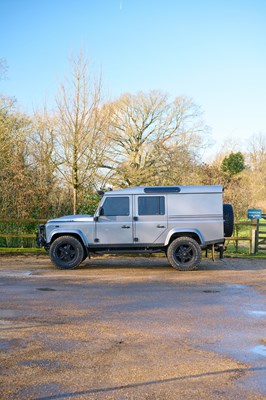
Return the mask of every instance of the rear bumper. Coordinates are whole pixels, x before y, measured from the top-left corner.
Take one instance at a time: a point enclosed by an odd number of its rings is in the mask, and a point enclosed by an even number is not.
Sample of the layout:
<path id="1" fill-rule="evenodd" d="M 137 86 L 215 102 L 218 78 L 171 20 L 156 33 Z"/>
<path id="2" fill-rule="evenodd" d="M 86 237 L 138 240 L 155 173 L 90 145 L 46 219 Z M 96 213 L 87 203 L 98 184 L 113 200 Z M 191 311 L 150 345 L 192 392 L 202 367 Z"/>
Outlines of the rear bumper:
<path id="1" fill-rule="evenodd" d="M 208 241 L 201 245 L 202 250 L 203 249 L 207 248 L 211 248 L 212 246 L 219 247 L 223 245 L 224 245 L 225 241 L 225 239 L 219 239 L 221 240 L 209 241 Z"/>

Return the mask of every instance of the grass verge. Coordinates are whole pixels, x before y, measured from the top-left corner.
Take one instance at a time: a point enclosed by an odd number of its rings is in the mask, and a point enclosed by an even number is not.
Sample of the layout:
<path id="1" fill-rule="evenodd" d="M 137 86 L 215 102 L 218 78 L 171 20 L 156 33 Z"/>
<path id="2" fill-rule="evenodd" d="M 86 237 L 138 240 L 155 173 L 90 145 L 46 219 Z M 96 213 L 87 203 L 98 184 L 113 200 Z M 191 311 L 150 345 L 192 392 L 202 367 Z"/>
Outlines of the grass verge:
<path id="1" fill-rule="evenodd" d="M 38 254 L 47 254 L 47 252 L 42 248 L 8 248 L 2 247 L 4 248 L 0 248 L 0 255 L 3 254 L 7 254 L 5 255 L 12 254 L 33 254 L 31 255 Z"/>

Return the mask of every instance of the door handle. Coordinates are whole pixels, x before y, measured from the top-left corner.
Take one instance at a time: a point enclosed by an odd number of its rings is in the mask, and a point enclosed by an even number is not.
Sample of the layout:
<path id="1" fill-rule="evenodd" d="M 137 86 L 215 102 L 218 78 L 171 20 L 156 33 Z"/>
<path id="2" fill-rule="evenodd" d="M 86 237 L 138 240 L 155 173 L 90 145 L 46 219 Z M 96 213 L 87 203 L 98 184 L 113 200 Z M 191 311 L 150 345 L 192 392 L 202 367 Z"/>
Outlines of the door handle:
<path id="1" fill-rule="evenodd" d="M 157 225 L 157 228 L 165 228 L 165 226 L 163 225 Z"/>
<path id="2" fill-rule="evenodd" d="M 130 229 L 130 226 L 126 225 L 124 225 L 120 228 L 125 229 Z"/>

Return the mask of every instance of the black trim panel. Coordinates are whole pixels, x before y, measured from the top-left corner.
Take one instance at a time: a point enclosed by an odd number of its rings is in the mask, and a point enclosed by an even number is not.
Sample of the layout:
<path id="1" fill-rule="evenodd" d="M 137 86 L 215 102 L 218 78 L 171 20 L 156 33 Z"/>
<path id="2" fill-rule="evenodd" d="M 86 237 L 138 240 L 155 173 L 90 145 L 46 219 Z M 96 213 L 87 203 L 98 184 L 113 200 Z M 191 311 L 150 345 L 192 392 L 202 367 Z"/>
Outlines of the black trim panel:
<path id="1" fill-rule="evenodd" d="M 181 191 L 180 187 L 170 186 L 168 187 L 145 187 L 144 190 L 145 193 L 179 193 Z"/>

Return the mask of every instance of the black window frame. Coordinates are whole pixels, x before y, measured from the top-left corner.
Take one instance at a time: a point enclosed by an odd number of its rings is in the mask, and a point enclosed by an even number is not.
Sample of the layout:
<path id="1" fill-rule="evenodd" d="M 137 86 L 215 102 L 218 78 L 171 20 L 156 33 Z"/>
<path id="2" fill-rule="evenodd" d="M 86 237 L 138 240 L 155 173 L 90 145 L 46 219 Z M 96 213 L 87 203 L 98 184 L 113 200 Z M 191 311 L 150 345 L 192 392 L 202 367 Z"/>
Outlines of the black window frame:
<path id="1" fill-rule="evenodd" d="M 161 216 L 165 215 L 165 196 L 138 196 L 138 215 L 141 216 Z M 154 212 L 154 209 L 155 205 L 152 205 L 152 208 L 150 212 L 146 212 L 149 210 L 149 206 L 148 206 L 145 204 L 139 204 L 143 201 L 146 202 L 152 199 L 159 199 L 158 204 L 158 212 Z M 145 211 L 144 209 L 145 207 Z"/>
<path id="2" fill-rule="evenodd" d="M 130 216 L 130 200 L 129 196 L 125 196 L 113 197 L 109 196 L 111 197 L 106 197 L 106 198 L 101 208 L 103 210 L 103 214 L 100 214 L 107 217 Z M 116 203 L 118 213 L 113 214 L 115 213 L 107 214 L 105 211 L 105 203 L 109 201 L 114 201 L 115 205 Z M 127 201 L 127 202 L 126 206 L 128 207 L 128 211 L 122 213 L 123 208 L 120 204 L 120 206 L 117 206 L 118 202 L 119 204 L 119 199 L 123 199 Z"/>

